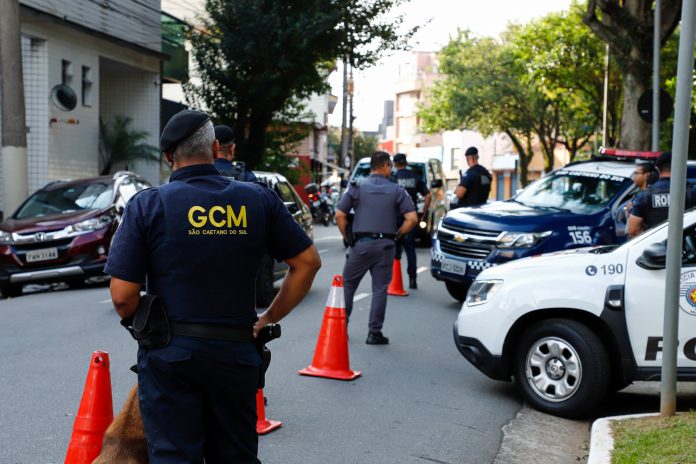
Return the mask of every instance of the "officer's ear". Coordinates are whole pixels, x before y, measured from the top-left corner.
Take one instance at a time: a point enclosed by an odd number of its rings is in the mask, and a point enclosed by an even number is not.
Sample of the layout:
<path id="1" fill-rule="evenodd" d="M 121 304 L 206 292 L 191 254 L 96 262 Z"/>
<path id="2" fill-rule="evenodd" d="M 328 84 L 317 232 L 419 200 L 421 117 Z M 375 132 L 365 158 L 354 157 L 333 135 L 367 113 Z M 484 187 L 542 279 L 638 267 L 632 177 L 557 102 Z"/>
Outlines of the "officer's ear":
<path id="1" fill-rule="evenodd" d="M 218 140 L 216 139 L 215 139 L 212 144 L 212 148 L 213 158 L 217 157 L 217 153 L 219 152 L 220 144 Z"/>
<path id="2" fill-rule="evenodd" d="M 168 153 L 167 152 L 163 152 L 168 163 L 171 165 L 173 164 L 173 160 L 172 156 Z"/>

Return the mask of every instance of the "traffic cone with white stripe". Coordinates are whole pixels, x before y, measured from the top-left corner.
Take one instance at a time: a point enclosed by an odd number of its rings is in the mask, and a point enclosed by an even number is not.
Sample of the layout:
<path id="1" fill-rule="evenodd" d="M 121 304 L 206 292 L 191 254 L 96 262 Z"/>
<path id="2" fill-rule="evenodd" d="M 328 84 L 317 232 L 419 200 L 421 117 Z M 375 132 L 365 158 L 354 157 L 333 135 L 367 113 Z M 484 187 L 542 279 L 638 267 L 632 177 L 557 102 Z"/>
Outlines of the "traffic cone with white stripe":
<path id="1" fill-rule="evenodd" d="M 282 422 L 267 419 L 265 413 L 265 400 L 263 392 L 263 389 L 258 389 L 256 397 L 257 415 L 257 419 L 256 428 L 257 434 L 262 435 L 266 434 L 282 426 Z"/>
<path id="2" fill-rule="evenodd" d="M 388 295 L 397 296 L 408 296 L 409 292 L 404 289 L 403 283 L 401 266 L 400 259 L 394 259 L 393 266 L 393 271 L 391 280 L 387 291 Z"/>
<path id="3" fill-rule="evenodd" d="M 311 365 L 299 371 L 299 374 L 304 375 L 329 378 L 341 380 L 352 380 L 361 375 L 361 371 L 354 371 L 350 369 L 347 330 L 347 321 L 345 309 L 343 287 L 343 279 L 341 275 L 335 275 L 333 280 L 326 307 L 323 322 L 320 330 L 313 360 Z"/>

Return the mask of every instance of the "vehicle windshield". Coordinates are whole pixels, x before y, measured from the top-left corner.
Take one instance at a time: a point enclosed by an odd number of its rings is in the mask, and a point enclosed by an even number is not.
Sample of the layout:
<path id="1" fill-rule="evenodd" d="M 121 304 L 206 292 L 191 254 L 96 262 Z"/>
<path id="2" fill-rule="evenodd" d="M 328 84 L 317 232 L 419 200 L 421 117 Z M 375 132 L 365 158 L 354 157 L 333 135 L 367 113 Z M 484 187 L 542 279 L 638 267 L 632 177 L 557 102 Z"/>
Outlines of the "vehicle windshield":
<path id="1" fill-rule="evenodd" d="M 605 208 L 618 193 L 622 191 L 630 179 L 625 177 L 593 172 L 583 172 L 561 169 L 533 183 L 519 193 L 513 200 L 524 205 L 533 207 L 557 209 L 568 211 L 578 214 L 595 214 Z"/>
<path id="2" fill-rule="evenodd" d="M 14 215 L 14 219 L 24 219 L 49 215 L 61 214 L 84 210 L 102 209 L 109 206 L 112 198 L 112 185 L 105 183 L 93 183 L 83 185 L 54 188 L 50 190 L 41 190 L 33 194 L 19 210 Z"/>
<path id="3" fill-rule="evenodd" d="M 370 167 L 369 163 L 360 163 L 356 168 L 353 179 L 359 182 L 370 175 Z M 414 173 L 426 183 L 425 170 L 425 163 L 415 163 L 408 163 L 407 168 Z"/>

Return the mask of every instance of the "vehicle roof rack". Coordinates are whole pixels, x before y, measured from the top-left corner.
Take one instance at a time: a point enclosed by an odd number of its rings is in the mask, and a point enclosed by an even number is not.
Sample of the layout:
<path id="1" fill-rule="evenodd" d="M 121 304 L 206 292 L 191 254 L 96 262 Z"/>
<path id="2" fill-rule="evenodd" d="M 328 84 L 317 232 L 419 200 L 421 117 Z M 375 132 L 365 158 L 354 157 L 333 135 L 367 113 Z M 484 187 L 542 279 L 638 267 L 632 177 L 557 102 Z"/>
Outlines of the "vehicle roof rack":
<path id="1" fill-rule="evenodd" d="M 640 151 L 606 147 L 600 147 L 598 151 L 600 155 L 593 155 L 593 160 L 617 160 L 624 161 L 647 160 L 654 160 L 660 156 L 663 153 L 659 151 Z"/>

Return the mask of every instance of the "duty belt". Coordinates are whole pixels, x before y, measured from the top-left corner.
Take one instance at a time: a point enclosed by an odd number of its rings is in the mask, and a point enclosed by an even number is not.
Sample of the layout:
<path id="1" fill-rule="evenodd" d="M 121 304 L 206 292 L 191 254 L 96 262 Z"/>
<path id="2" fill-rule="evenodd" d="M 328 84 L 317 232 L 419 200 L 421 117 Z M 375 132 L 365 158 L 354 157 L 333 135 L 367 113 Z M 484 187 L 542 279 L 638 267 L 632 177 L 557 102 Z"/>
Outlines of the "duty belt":
<path id="1" fill-rule="evenodd" d="M 197 323 L 191 323 L 176 321 L 170 321 L 170 326 L 172 335 L 179 335 L 210 339 L 216 339 L 240 342 L 250 342 L 254 340 L 251 328 L 244 328 L 231 326 Z"/>
<path id="2" fill-rule="evenodd" d="M 359 232 L 355 234 L 355 238 L 357 242 L 363 239 L 379 239 L 383 238 L 386 239 L 395 240 L 396 234 L 376 233 L 363 233 Z"/>

